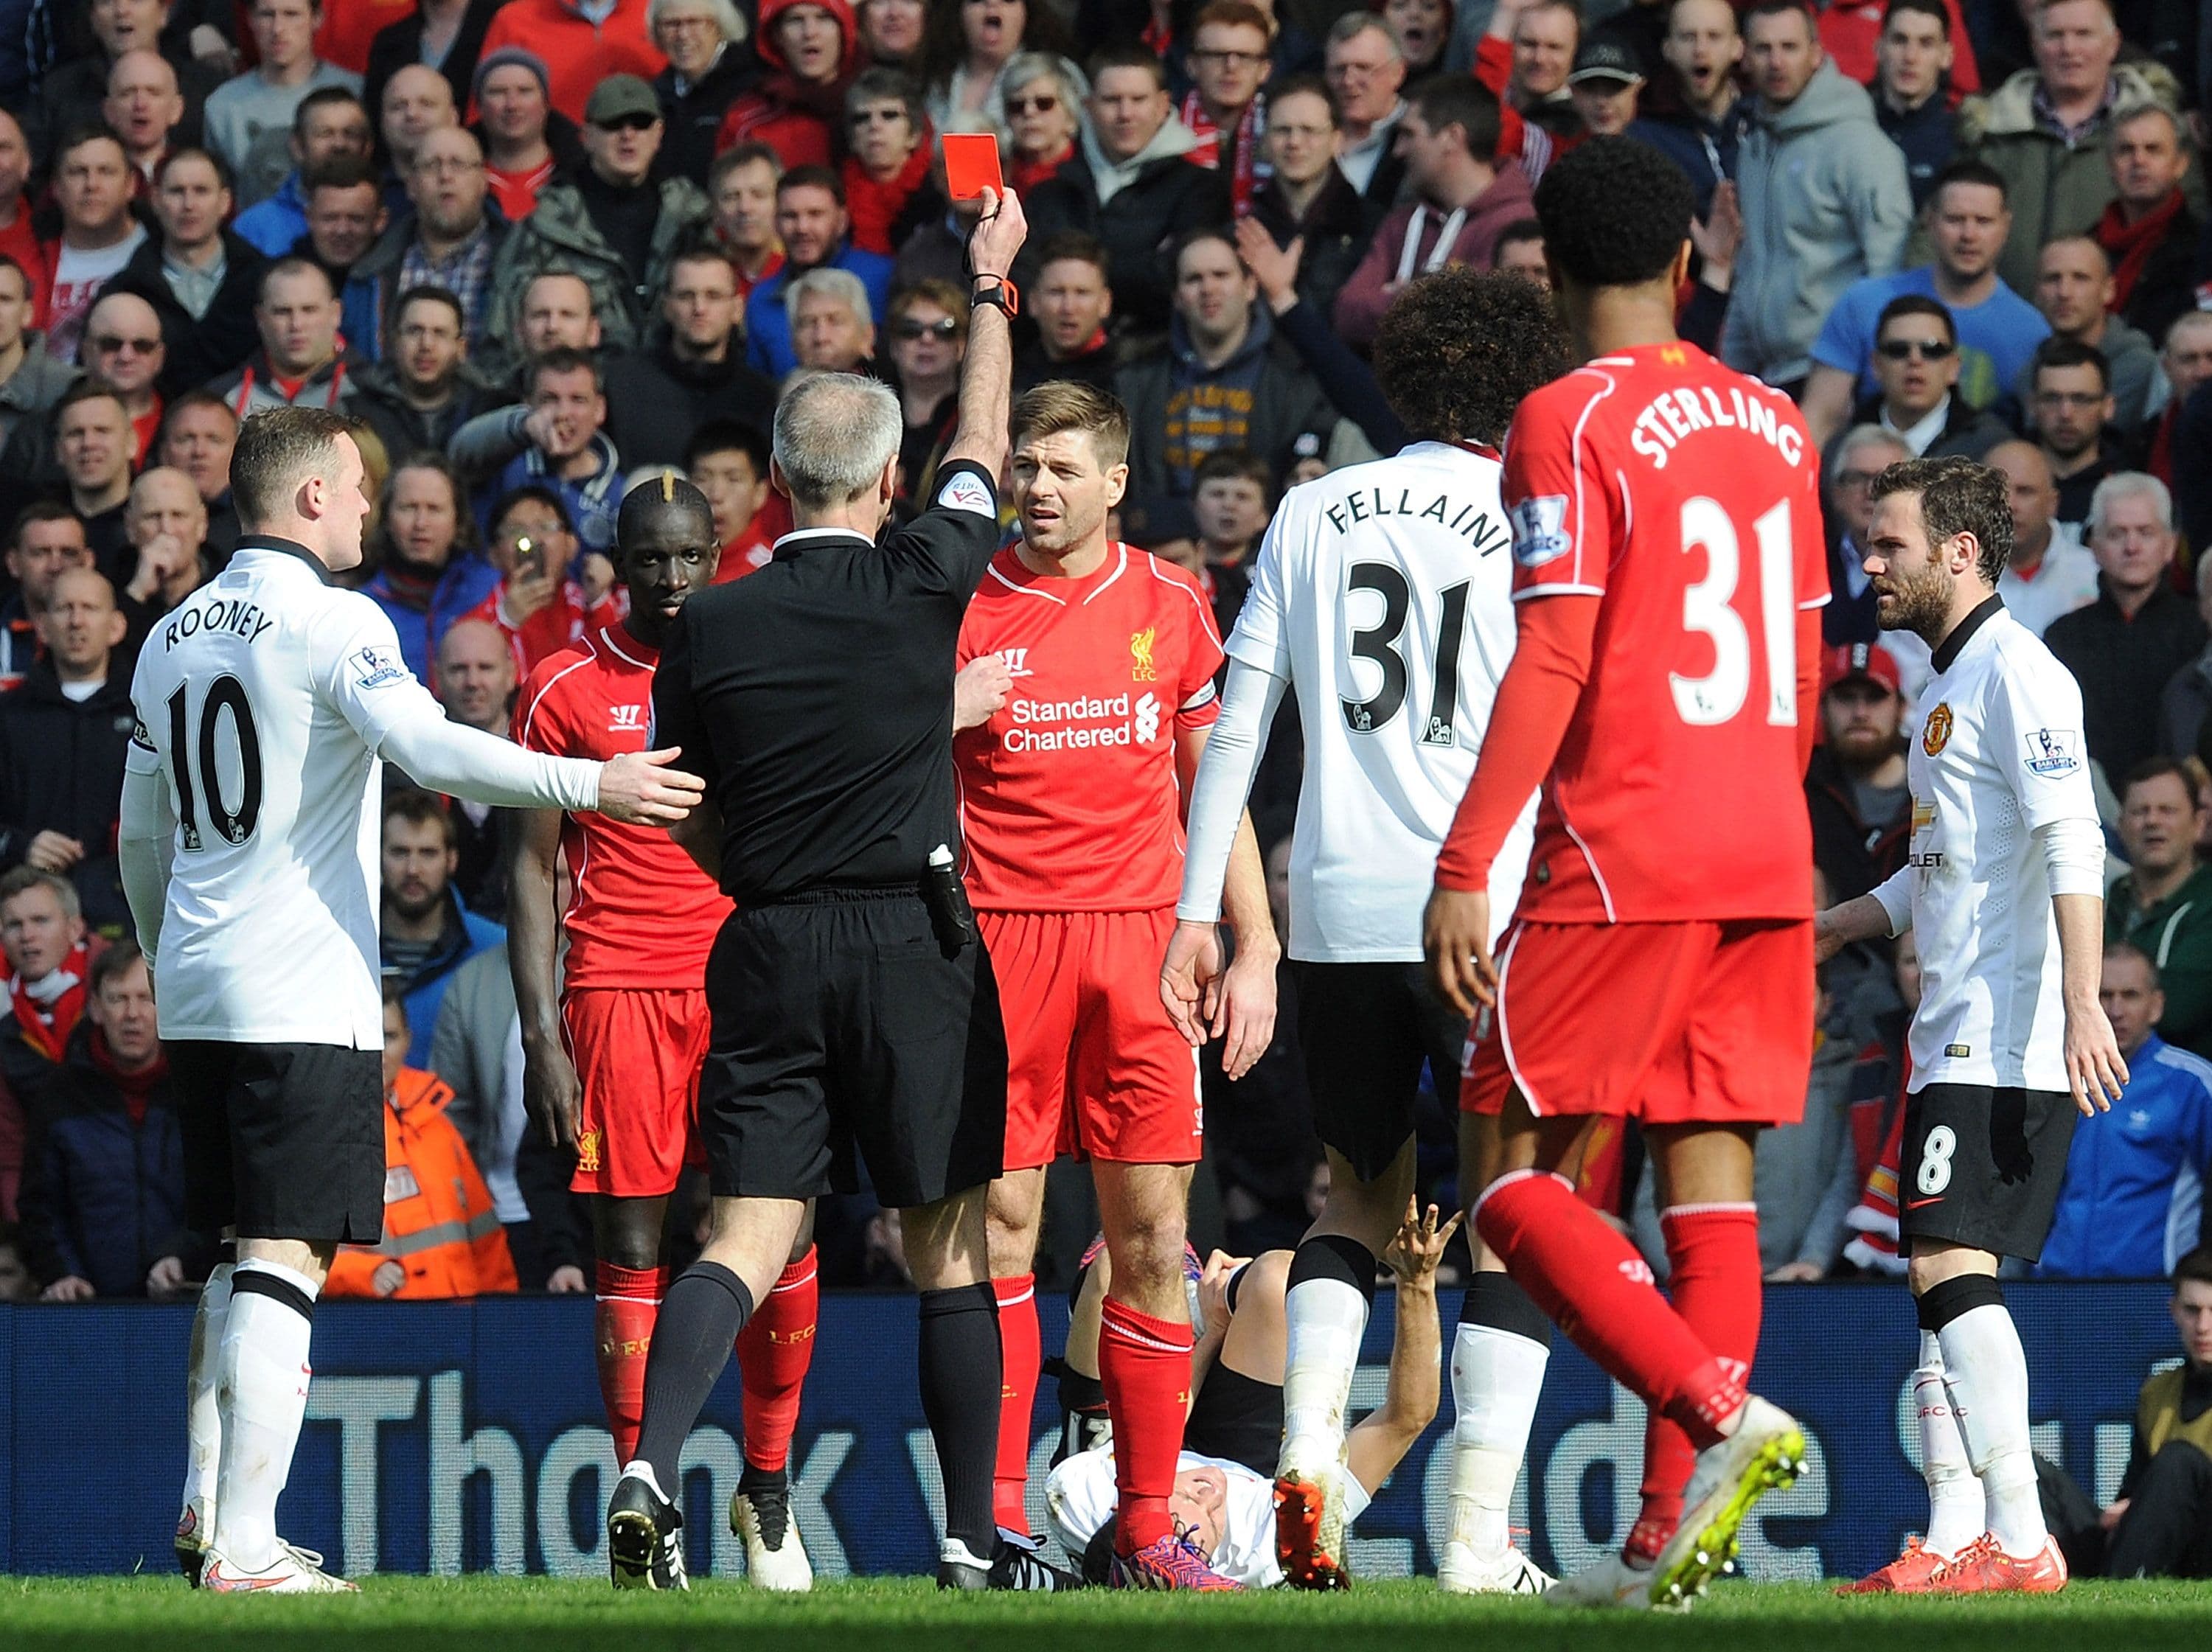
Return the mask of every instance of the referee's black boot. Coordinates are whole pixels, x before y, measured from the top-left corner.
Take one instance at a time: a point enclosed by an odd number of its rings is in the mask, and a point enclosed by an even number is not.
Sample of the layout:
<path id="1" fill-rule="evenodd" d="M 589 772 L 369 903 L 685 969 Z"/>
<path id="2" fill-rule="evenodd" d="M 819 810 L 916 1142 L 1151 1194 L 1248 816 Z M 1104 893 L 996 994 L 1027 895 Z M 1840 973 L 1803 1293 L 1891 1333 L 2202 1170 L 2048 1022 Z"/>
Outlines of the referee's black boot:
<path id="1" fill-rule="evenodd" d="M 682 1535 L 681 1511 L 658 1494 L 653 1485 L 641 1475 L 625 1474 L 617 1484 L 607 1514 L 607 1533 L 612 1584 L 619 1589 L 688 1590 Z"/>
<path id="2" fill-rule="evenodd" d="M 1045 1558 L 1036 1538 L 1001 1527 L 998 1531 L 994 1553 L 987 1576 L 990 1589 L 1031 1592 L 1060 1592 L 1085 1588 L 1085 1580 L 1079 1574 L 1056 1567 Z"/>
<path id="3" fill-rule="evenodd" d="M 961 1540 L 947 1537 L 942 1545 L 936 1582 L 940 1590 L 984 1590 L 989 1587 L 989 1561 L 976 1557 Z"/>

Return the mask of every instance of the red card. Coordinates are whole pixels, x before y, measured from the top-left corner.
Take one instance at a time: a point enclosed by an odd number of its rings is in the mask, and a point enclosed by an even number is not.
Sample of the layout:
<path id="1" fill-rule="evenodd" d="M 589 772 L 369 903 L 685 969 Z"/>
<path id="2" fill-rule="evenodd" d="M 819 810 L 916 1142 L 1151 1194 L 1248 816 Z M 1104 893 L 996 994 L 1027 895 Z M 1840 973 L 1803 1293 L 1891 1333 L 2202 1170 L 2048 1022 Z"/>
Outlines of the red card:
<path id="1" fill-rule="evenodd" d="M 954 201 L 975 199 L 987 188 L 1004 193 L 997 137 L 990 133 L 946 133 L 942 136 L 948 194 Z"/>

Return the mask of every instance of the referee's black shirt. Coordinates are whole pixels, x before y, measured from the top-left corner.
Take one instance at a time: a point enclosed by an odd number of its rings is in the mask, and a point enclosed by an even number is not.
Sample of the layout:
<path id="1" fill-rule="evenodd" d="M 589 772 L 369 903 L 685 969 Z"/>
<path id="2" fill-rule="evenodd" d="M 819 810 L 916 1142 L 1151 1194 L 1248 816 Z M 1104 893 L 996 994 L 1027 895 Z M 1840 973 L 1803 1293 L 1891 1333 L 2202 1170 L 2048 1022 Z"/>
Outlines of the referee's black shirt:
<path id="1" fill-rule="evenodd" d="M 802 530 L 779 541 L 771 562 L 744 579 L 695 594 L 671 628 L 654 678 L 654 746 L 682 748 L 681 766 L 704 778 L 722 818 L 720 887 L 741 906 L 762 906 L 822 885 L 917 882 L 938 844 L 958 849 L 951 754 L 954 660 L 963 615 L 1001 540 L 994 482 L 978 465 L 963 462 L 939 471 L 932 507 L 878 545 L 843 530 Z"/>

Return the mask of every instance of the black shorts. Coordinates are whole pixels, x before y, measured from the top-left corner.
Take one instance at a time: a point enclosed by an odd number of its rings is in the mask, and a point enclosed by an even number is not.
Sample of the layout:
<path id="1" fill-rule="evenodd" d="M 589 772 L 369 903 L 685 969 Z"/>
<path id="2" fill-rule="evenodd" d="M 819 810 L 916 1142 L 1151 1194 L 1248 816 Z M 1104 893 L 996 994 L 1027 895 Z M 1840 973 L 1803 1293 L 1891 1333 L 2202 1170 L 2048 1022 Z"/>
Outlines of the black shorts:
<path id="1" fill-rule="evenodd" d="M 1373 1181 L 1385 1171 L 1414 1133 L 1414 1099 L 1425 1060 L 1455 1102 L 1467 1024 L 1435 995 L 1420 963 L 1334 963 L 1294 960 L 1298 1039 L 1308 1077 L 1316 1132 L 1324 1144 L 1343 1157 L 1360 1181 Z"/>
<path id="2" fill-rule="evenodd" d="M 699 1084 L 698 1118 L 714 1196 L 805 1199 L 860 1190 L 862 1164 L 878 1202 L 893 1209 L 923 1206 L 991 1181 L 1001 1172 L 1008 1057 L 994 977 L 980 942 L 946 960 L 917 892 L 834 890 L 733 913 L 720 930 L 705 976 L 712 1034 Z"/>
<path id="3" fill-rule="evenodd" d="M 1938 1083 L 1929 1084 L 1908 1096 L 1899 1161 L 1899 1226 L 1901 1237 L 1942 1240 L 2033 1262 L 2038 1260 L 2053 1219 L 2078 1111 L 2071 1095 L 2063 1092 Z"/>
<path id="4" fill-rule="evenodd" d="M 1205 1376 L 1184 1427 L 1183 1449 L 1199 1455 L 1240 1463 L 1271 1480 L 1274 1477 L 1281 1452 L 1284 1420 L 1283 1388 L 1230 1370 L 1218 1360 Z"/>
<path id="5" fill-rule="evenodd" d="M 177 1096 L 185 1187 L 185 1221 L 190 1230 L 212 1236 L 228 1225 L 241 1238 L 373 1244 L 381 1239 L 386 1162 L 380 1052 L 326 1045 L 181 1040 L 165 1044 Z"/>

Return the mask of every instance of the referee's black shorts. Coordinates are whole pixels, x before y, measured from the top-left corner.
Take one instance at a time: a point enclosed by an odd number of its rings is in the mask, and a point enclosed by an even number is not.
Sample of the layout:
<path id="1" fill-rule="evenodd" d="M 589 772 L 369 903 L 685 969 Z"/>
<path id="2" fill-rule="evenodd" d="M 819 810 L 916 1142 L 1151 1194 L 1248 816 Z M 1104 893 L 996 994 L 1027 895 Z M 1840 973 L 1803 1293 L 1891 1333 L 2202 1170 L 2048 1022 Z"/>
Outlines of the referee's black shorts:
<path id="1" fill-rule="evenodd" d="M 712 1032 L 699 1090 L 699 1122 L 714 1196 L 804 1199 L 860 1190 L 862 1164 L 878 1200 L 893 1209 L 924 1206 L 994 1179 L 1002 1169 L 1008 1056 L 995 982 L 981 943 L 945 958 L 917 890 L 838 887 L 734 912 L 720 932 L 706 971 Z"/>
<path id="2" fill-rule="evenodd" d="M 381 1052 L 320 1044 L 177 1040 L 165 1045 L 176 1092 L 185 1188 L 185 1217 L 187 1228 L 210 1236 L 233 1226 L 238 1238 L 374 1244 L 382 1237 L 386 1163 Z"/>

